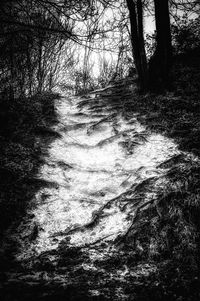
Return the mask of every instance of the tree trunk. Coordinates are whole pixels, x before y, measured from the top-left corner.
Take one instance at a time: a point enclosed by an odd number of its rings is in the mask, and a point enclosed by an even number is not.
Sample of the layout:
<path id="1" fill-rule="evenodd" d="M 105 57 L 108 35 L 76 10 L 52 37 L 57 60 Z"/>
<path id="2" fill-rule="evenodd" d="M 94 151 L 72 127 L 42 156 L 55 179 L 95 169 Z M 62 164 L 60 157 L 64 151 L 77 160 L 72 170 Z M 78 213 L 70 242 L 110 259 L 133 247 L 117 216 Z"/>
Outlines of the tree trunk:
<path id="1" fill-rule="evenodd" d="M 146 89 L 148 85 L 148 72 L 146 56 L 144 44 L 143 25 L 143 13 L 142 2 L 141 0 L 137 0 L 135 4 L 135 0 L 126 0 L 129 11 L 130 22 L 131 30 L 131 39 L 133 55 L 139 82 L 141 90 L 146 90 Z"/>
<path id="2" fill-rule="evenodd" d="M 138 25 L 138 35 L 139 43 L 140 55 L 141 67 L 142 71 L 141 74 L 142 78 L 143 88 L 144 89 L 146 90 L 148 85 L 148 68 L 146 54 L 144 41 L 144 37 L 143 18 L 143 13 L 142 0 L 137 0 L 137 7 Z"/>
<path id="3" fill-rule="evenodd" d="M 172 52 L 171 39 L 170 21 L 169 12 L 169 7 L 168 0 L 154 0 L 155 9 L 156 31 L 157 32 L 156 37 L 156 49 L 155 53 L 150 61 L 150 68 L 151 78 L 154 79 L 154 84 L 159 88 L 166 87 L 169 82 L 169 73 L 170 69 Z"/>

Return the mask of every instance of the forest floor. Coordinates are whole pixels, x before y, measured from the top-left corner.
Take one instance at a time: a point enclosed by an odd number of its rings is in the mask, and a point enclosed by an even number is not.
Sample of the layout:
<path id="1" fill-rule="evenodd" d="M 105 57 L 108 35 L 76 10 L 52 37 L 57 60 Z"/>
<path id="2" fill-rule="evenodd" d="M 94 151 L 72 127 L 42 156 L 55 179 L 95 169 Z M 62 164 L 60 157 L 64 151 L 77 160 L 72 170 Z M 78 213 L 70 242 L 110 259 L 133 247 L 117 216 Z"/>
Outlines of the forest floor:
<path id="1" fill-rule="evenodd" d="M 153 94 L 139 95 L 135 89 L 134 83 L 129 80 L 119 82 L 81 98 L 48 94 L 13 104 L 2 102 L 1 121 L 1 190 L 0 217 L 3 240 L 0 255 L 1 271 L 1 299 L 7 301 L 22 300 L 123 300 L 196 301 L 200 299 L 200 220 L 200 161 L 199 157 L 200 145 L 199 71 L 197 63 L 193 61 L 174 70 L 175 86 L 172 91 L 159 95 Z"/>
<path id="2" fill-rule="evenodd" d="M 152 130 L 160 132 L 172 138 L 176 139 L 180 149 L 192 152 L 199 156 L 200 154 L 200 103 L 199 99 L 200 95 L 200 56 L 195 54 L 194 58 L 191 54 L 191 56 L 184 56 L 176 59 L 172 74 L 172 80 L 173 84 L 170 90 L 158 95 L 153 93 L 139 96 L 133 98 L 132 110 L 138 112 L 145 117 L 139 120 L 149 126 Z"/>
<path id="3" fill-rule="evenodd" d="M 1 180 L 0 185 L 0 238 L 7 227 L 20 217 L 21 218 L 26 211 L 27 204 L 33 196 L 42 183 L 33 180 L 43 162 L 43 157 L 47 150 L 50 143 L 58 135 L 50 127 L 57 122 L 54 105 L 54 101 L 59 95 L 51 93 L 44 93 L 34 97 L 21 99 L 9 100 L 6 98 L 1 98 L 0 103 L 1 110 L 0 115 L 0 176 Z"/>

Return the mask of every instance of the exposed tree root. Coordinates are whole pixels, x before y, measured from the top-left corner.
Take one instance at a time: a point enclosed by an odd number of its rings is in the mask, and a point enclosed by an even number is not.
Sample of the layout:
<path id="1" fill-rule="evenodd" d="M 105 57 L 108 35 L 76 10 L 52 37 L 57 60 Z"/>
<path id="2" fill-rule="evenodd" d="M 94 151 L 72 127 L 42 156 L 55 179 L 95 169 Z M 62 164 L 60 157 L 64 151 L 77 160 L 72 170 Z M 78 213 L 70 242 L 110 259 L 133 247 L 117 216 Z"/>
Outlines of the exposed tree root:
<path id="1" fill-rule="evenodd" d="M 109 143 L 122 136 L 126 134 L 135 131 L 131 129 L 132 130 L 125 130 L 121 132 L 119 132 L 116 134 L 110 137 L 100 141 L 96 146 L 100 146 L 100 147 L 104 145 L 105 144 Z"/>
<path id="2" fill-rule="evenodd" d="M 109 200 L 97 210 L 98 211 L 93 212 L 91 220 L 86 224 L 84 225 L 79 226 L 79 225 L 74 228 L 67 231 L 56 233 L 52 237 L 59 236 L 67 236 L 79 231 L 84 231 L 88 229 L 90 229 L 96 226 L 101 218 L 104 210 L 110 208 L 111 205 L 116 201 L 124 202 L 129 200 L 127 198 L 128 194 L 131 194 L 131 199 L 130 197 L 129 201 L 136 197 L 137 201 L 133 206 L 135 207 L 141 200 L 141 198 L 137 199 L 139 198 L 134 194 L 139 192 L 136 190 L 142 189 L 142 185 L 146 185 L 152 181 L 156 177 L 152 177 L 152 178 L 145 180 L 141 183 L 132 188 L 135 188 L 133 189 L 131 188 L 128 190 Z M 151 200 L 142 205 L 135 210 L 139 209 L 139 210 L 149 203 L 153 201 Z M 124 205 L 121 209 L 123 211 L 125 207 Z"/>
<path id="3" fill-rule="evenodd" d="M 134 215 L 134 217 L 133 217 L 129 227 L 128 228 L 126 232 L 119 236 L 117 238 L 115 242 L 118 244 L 119 244 L 125 241 L 129 234 L 130 232 L 132 235 L 135 234 L 137 232 L 137 228 L 136 231 L 133 233 L 131 233 L 135 224 L 136 220 L 139 218 L 139 214 L 143 208 L 155 202 L 155 199 L 150 199 L 152 200 L 147 201 L 138 207 L 136 209 Z"/>
<path id="4" fill-rule="evenodd" d="M 112 234 L 109 234 L 96 240 L 96 241 L 86 244 L 85 244 L 82 246 L 80 246 L 81 251 L 82 249 L 91 248 L 91 247 L 96 245 L 100 243 L 108 238 L 113 236 L 114 234 L 115 233 L 110 233 Z"/>
<path id="5" fill-rule="evenodd" d="M 96 126 L 97 128 L 100 124 L 105 122 L 113 118 L 114 117 L 118 116 L 117 115 L 116 113 L 113 113 L 109 115 L 104 118 L 103 118 L 99 121 L 95 123 L 94 123 L 88 128 L 87 133 L 88 135 L 92 133 L 92 130 L 93 132 Z"/>
<path id="6" fill-rule="evenodd" d="M 79 226 L 79 225 L 72 229 L 70 229 L 67 231 L 54 233 L 52 237 L 59 236 L 66 236 L 74 233 L 78 231 L 83 231 L 89 228 L 93 228 L 98 222 L 101 217 L 102 214 L 105 209 L 110 207 L 112 203 L 125 196 L 127 192 L 124 192 L 120 194 L 112 199 L 109 200 L 97 210 L 98 211 L 93 212 L 91 220 L 86 224 L 84 225 Z"/>

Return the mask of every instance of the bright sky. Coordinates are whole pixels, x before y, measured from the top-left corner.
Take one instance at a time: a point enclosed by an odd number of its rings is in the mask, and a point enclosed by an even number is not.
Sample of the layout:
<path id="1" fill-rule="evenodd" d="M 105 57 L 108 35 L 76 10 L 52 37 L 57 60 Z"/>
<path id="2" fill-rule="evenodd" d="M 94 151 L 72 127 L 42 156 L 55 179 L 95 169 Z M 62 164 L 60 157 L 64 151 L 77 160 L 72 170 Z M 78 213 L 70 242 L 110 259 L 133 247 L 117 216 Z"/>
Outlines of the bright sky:
<path id="1" fill-rule="evenodd" d="M 145 18 L 144 23 L 145 32 L 151 34 L 149 33 L 153 33 L 155 29 L 155 21 L 153 17 L 151 16 L 149 16 Z"/>
<path id="2" fill-rule="evenodd" d="M 100 73 L 101 67 L 102 69 L 103 60 L 106 59 L 110 65 L 112 61 L 116 63 L 118 56 L 118 45 L 120 33 L 120 31 L 119 31 L 115 33 L 112 32 L 107 34 L 109 38 L 104 43 L 102 42 L 98 44 L 98 48 L 102 48 L 103 50 L 104 45 L 107 49 L 110 46 L 115 44 L 114 51 L 116 52 L 100 51 L 91 51 L 90 55 L 89 70 L 89 71 L 93 73 L 93 77 L 98 77 Z M 145 33 L 149 33 L 150 34 L 154 32 L 155 28 L 155 22 L 153 17 L 151 16 L 145 16 L 144 21 L 144 25 Z M 82 46 L 78 47 L 77 45 L 78 48 L 75 52 L 79 58 L 79 63 L 77 60 L 77 71 L 79 68 L 79 70 L 83 68 L 84 55 L 85 51 L 84 47 Z M 105 23 L 109 20 L 113 20 L 113 12 L 111 9 L 107 9 L 105 14 L 102 16 L 102 20 L 104 24 Z M 118 10 L 117 15 L 118 20 L 120 20 L 120 15 Z M 107 26 L 105 25 L 105 30 Z"/>

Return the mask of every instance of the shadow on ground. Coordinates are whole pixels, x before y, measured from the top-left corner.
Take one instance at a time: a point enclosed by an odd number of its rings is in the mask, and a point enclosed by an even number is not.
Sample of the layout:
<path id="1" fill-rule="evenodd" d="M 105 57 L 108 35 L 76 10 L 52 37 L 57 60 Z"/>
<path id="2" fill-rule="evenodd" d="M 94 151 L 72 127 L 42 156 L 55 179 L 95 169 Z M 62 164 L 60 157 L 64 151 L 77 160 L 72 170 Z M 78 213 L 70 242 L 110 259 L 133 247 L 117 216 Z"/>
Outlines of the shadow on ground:
<path id="1" fill-rule="evenodd" d="M 43 163 L 43 157 L 48 149 L 48 145 L 59 135 L 51 129 L 51 126 L 57 123 L 56 113 L 54 107 L 54 100 L 60 96 L 52 93 L 44 93 L 30 98 L 8 99 L 1 95 L 0 104 L 1 111 L 0 114 L 0 174 L 0 234 L 1 238 L 11 224 L 14 229 L 18 224 L 26 212 L 27 205 L 30 205 L 30 202 L 39 188 L 51 184 L 44 181 L 39 181 L 35 177 L 40 167 Z M 9 257 L 12 257 L 12 254 L 6 254 L 6 258 L 3 253 L 0 255 L 1 269 L 8 268 L 8 263 L 11 262 Z"/>

